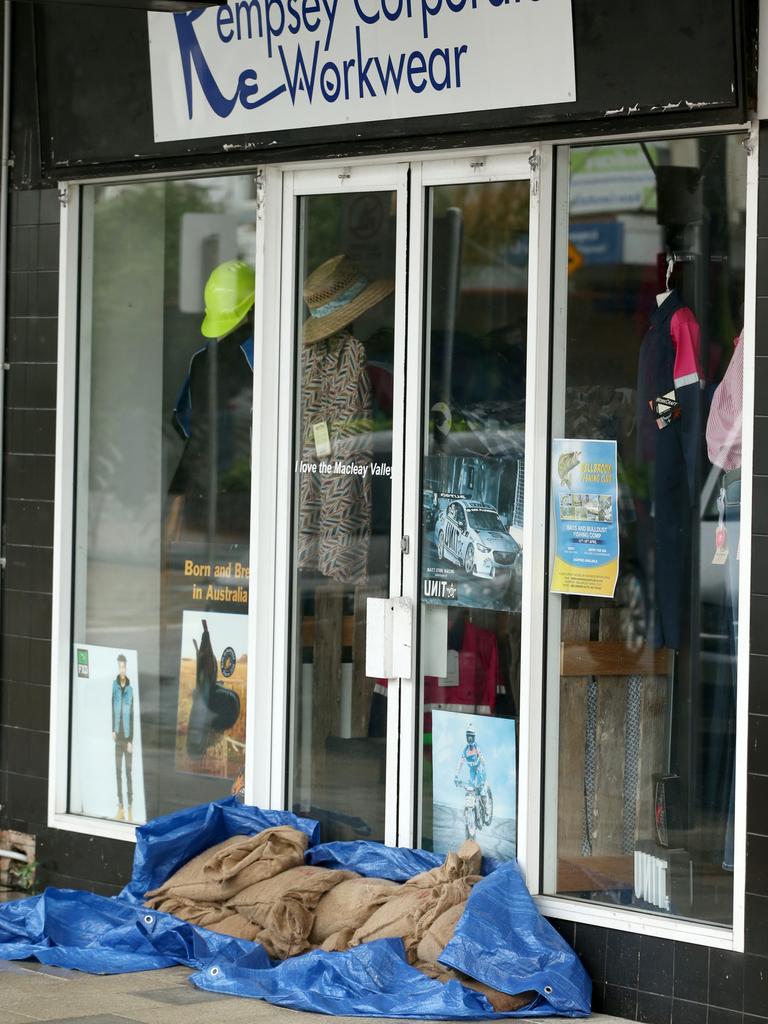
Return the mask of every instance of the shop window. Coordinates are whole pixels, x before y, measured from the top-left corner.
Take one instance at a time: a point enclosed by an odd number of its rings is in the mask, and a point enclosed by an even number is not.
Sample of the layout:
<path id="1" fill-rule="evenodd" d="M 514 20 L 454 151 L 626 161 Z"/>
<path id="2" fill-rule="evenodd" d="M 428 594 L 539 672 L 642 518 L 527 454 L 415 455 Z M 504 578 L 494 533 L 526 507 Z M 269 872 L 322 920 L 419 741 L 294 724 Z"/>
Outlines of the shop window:
<path id="1" fill-rule="evenodd" d="M 81 189 L 81 248 L 72 631 L 72 670 L 68 812 L 92 817 L 140 822 L 180 807 L 226 796 L 242 787 L 245 749 L 253 339 L 255 188 L 252 176 L 88 186 Z"/>
<path id="2" fill-rule="evenodd" d="M 735 714 L 738 604 L 746 171 L 747 156 L 737 137 L 706 137 L 572 149 L 570 158 L 567 302 L 554 336 L 551 566 L 550 665 L 547 707 L 549 742 L 545 891 L 564 896 L 730 926 L 733 906 Z"/>

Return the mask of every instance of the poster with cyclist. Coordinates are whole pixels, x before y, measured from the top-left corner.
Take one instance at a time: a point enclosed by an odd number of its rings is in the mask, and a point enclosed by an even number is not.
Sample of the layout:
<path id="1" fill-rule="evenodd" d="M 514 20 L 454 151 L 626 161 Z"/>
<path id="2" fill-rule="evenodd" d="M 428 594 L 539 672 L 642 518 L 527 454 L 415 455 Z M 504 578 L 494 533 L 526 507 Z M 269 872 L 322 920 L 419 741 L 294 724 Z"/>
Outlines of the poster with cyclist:
<path id="1" fill-rule="evenodd" d="M 515 859 L 516 853 L 517 758 L 516 753 L 516 720 L 441 710 L 432 711 L 433 801 L 433 834 L 435 851 L 441 853 L 457 848 L 465 838 L 476 839 L 484 855 L 501 860 Z"/>

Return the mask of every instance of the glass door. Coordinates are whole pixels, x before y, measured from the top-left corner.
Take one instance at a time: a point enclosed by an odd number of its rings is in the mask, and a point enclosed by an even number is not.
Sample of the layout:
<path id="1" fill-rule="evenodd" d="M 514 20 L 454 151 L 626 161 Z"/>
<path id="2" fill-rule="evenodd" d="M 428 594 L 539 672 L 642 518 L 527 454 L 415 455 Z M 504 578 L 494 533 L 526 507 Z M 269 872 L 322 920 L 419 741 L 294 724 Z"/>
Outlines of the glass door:
<path id="1" fill-rule="evenodd" d="M 271 735 L 288 737 L 272 762 L 272 802 L 320 820 L 325 840 L 369 838 L 445 851 L 474 836 L 487 854 L 502 859 L 516 856 L 519 814 L 534 818 L 527 799 L 539 784 L 519 786 L 520 767 L 538 763 L 530 731 L 518 729 L 529 711 L 530 653 L 543 645 L 542 625 L 528 610 L 543 599 L 544 556 L 528 542 L 536 519 L 543 537 L 544 514 L 526 477 L 526 463 L 546 460 L 546 343 L 532 350 L 530 339 L 544 332 L 532 280 L 549 258 L 539 247 L 539 156 L 529 150 L 510 156 L 283 173 L 280 347 L 280 467 L 277 502 L 275 672 Z"/>
<path id="2" fill-rule="evenodd" d="M 324 840 L 370 839 L 395 841 L 396 734 L 399 683 L 377 674 L 366 662 L 369 599 L 400 595 L 400 562 L 404 355 L 405 171 L 404 167 L 292 173 L 285 176 L 283 239 L 284 322 L 290 325 L 292 411 L 290 530 L 285 554 L 290 570 L 286 604 L 290 626 L 286 675 L 289 680 L 287 710 L 288 754 L 285 770 L 289 809 L 320 820 Z"/>
<path id="3" fill-rule="evenodd" d="M 535 265 L 538 206 L 536 196 L 538 161 L 528 153 L 515 158 L 466 159 L 424 166 L 418 196 L 414 187 L 419 242 L 414 241 L 412 260 L 418 262 L 420 295 L 411 299 L 409 372 L 416 375 L 408 436 L 412 441 L 407 479 L 419 490 L 410 495 L 418 552 L 409 581 L 418 605 L 418 672 L 413 699 L 414 762 L 407 769 L 416 778 L 416 806 L 409 809 L 417 845 L 442 853 L 455 849 L 466 839 L 476 839 L 485 855 L 502 860 L 516 857 L 520 754 L 521 686 L 531 593 L 529 576 L 527 474 L 533 444 L 529 401 L 535 390 L 530 346 L 536 330 L 535 288 L 529 288 L 529 268 Z"/>

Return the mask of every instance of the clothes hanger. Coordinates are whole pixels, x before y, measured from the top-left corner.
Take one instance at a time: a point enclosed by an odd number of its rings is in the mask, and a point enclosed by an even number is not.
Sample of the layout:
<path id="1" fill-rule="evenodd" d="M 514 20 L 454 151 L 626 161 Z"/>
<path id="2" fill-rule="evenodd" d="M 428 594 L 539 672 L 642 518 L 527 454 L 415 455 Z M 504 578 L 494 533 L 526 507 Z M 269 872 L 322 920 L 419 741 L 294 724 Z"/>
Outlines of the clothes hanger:
<path id="1" fill-rule="evenodd" d="M 656 295 L 657 306 L 661 306 L 671 294 L 670 283 L 671 276 L 676 262 L 675 253 L 670 253 L 667 258 L 665 281 L 665 291 Z"/>

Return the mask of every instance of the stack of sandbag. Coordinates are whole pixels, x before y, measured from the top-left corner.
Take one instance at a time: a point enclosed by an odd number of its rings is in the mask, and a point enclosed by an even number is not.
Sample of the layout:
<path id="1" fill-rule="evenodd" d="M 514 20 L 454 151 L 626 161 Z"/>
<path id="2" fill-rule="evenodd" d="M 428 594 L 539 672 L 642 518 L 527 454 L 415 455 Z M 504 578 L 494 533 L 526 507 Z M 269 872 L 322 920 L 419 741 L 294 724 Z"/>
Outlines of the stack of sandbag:
<path id="1" fill-rule="evenodd" d="M 237 835 L 204 851 L 186 863 L 161 886 L 145 894 L 146 906 L 175 916 L 210 929 L 257 941 L 257 930 L 248 919 L 238 919 L 237 911 L 226 905 L 228 901 L 252 885 L 303 864 L 308 842 L 307 835 L 288 826 L 278 826 L 252 836 Z"/>
<path id="2" fill-rule="evenodd" d="M 440 964 L 438 958 L 452 938 L 459 921 L 466 908 L 466 900 L 453 905 L 435 918 L 419 942 L 416 951 L 416 958 L 413 962 L 413 966 L 434 979 L 444 982 L 455 980 L 466 986 L 482 993 L 487 997 L 496 1012 L 507 1013 L 514 1011 L 530 1003 L 536 993 L 525 993 L 518 995 L 511 995 L 501 992 L 473 979 L 459 971 Z"/>
<path id="3" fill-rule="evenodd" d="M 348 880 L 359 879 L 357 873 L 303 865 L 291 868 L 270 878 L 251 885 L 227 901 L 226 906 L 260 930 L 258 939 L 272 958 L 283 959 L 298 955 L 310 949 L 309 937 L 314 923 L 316 909 L 323 895 Z"/>
<path id="4" fill-rule="evenodd" d="M 349 936 L 338 934 L 327 939 L 324 948 L 343 949 L 380 939 L 397 937 L 403 940 L 407 957 L 410 963 L 416 962 L 418 944 L 436 919 L 459 903 L 466 903 L 472 887 L 478 880 L 482 856 L 479 846 L 473 841 L 467 840 L 458 851 L 449 853 L 443 865 L 418 874 L 399 886 Z"/>
<path id="5" fill-rule="evenodd" d="M 467 840 L 457 852 L 449 853 L 443 865 L 418 874 L 402 884 L 383 879 L 362 877 L 355 872 L 304 865 L 307 835 L 288 826 L 279 826 L 252 836 L 235 836 L 195 856 L 160 887 L 146 894 L 146 906 L 171 914 L 214 931 L 261 943 L 272 959 L 286 959 L 316 948 L 338 952 L 381 938 L 402 938 L 409 963 L 429 976 L 443 982 L 454 979 L 485 994 L 498 1012 L 508 1012 L 530 1003 L 532 995 L 508 996 L 438 963 L 438 958 L 452 937 L 472 888 L 480 878 L 481 852 L 476 842 Z"/>
<path id="6" fill-rule="evenodd" d="M 339 951 L 349 948 L 356 931 L 363 926 L 375 911 L 401 890 L 399 883 L 384 879 L 361 877 L 356 877 L 344 881 L 322 897 L 318 904 L 310 937 L 311 943 L 328 951 Z"/>

